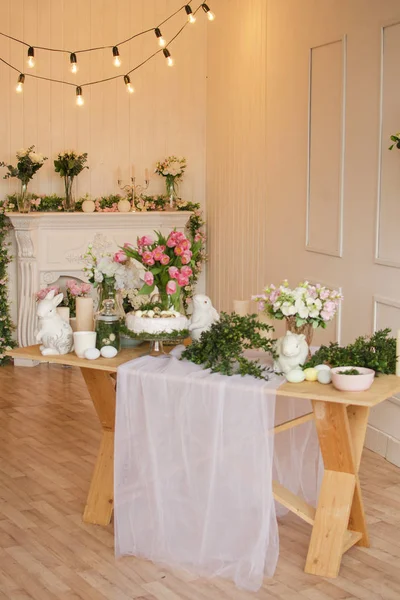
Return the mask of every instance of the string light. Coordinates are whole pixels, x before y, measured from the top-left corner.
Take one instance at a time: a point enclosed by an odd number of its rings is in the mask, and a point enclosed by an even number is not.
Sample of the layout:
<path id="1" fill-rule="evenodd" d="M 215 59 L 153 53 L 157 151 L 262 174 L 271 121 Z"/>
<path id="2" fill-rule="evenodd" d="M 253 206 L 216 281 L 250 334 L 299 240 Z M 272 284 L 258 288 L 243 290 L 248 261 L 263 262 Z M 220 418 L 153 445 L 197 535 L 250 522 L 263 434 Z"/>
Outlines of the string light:
<path id="1" fill-rule="evenodd" d="M 27 63 L 30 68 L 33 68 L 35 65 L 34 53 L 34 49 L 33 47 L 29 47 L 28 50 L 28 59 Z"/>
<path id="2" fill-rule="evenodd" d="M 71 63 L 70 69 L 72 73 L 76 74 L 78 70 L 77 59 L 76 55 L 75 53 L 71 53 L 70 56 L 70 65 Z"/>
<path id="3" fill-rule="evenodd" d="M 188 22 L 192 24 L 196 22 L 196 18 L 194 14 L 193 15 L 192 7 L 191 9 L 190 5 L 185 5 L 185 11 L 188 16 Z"/>
<path id="4" fill-rule="evenodd" d="M 76 89 L 76 103 L 78 106 L 82 106 L 84 103 L 84 99 L 82 93 L 82 88 L 81 86 L 77 86 Z"/>
<path id="5" fill-rule="evenodd" d="M 124 82 L 126 86 L 127 92 L 130 93 L 134 93 L 134 89 L 131 83 L 130 78 L 128 75 L 124 75 Z"/>
<path id="6" fill-rule="evenodd" d="M 117 46 L 115 46 L 112 48 L 112 52 L 114 59 L 113 63 L 115 67 L 119 67 L 121 66 L 121 62 L 119 54 L 119 51 Z"/>
<path id="7" fill-rule="evenodd" d="M 156 28 L 155 28 L 154 32 L 158 40 L 159 45 L 162 49 L 163 48 L 166 46 L 166 42 L 162 35 L 161 31 L 158 27 Z"/>
<path id="8" fill-rule="evenodd" d="M 25 75 L 21 74 L 20 74 L 18 78 L 18 82 L 16 87 L 16 91 L 19 93 L 21 93 L 23 90 L 23 86 L 25 79 Z"/>
<path id="9" fill-rule="evenodd" d="M 174 65 L 174 62 L 168 49 L 164 47 L 163 52 L 164 55 L 167 60 L 167 65 L 171 67 Z"/>
<path id="10" fill-rule="evenodd" d="M 209 6 L 205 3 L 204 3 L 201 5 L 209 20 L 212 21 L 215 19 L 215 14 L 210 10 Z"/>

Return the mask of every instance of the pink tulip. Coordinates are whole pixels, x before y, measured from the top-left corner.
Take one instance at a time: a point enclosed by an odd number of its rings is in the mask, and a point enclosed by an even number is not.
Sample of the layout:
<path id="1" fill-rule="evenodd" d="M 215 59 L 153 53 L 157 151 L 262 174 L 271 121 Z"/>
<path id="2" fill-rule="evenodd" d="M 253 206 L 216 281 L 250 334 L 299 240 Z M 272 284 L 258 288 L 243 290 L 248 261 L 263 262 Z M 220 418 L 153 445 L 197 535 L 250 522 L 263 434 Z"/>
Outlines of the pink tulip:
<path id="1" fill-rule="evenodd" d="M 135 246 L 133 244 L 129 243 L 124 243 L 123 247 L 128 249 L 133 250 L 135 249 Z"/>
<path id="2" fill-rule="evenodd" d="M 144 280 L 147 285 L 152 286 L 154 282 L 154 278 L 153 274 L 149 271 L 147 271 L 144 276 Z"/>
<path id="3" fill-rule="evenodd" d="M 181 256 L 184 252 L 184 249 L 179 245 L 175 247 L 174 251 L 177 256 Z"/>
<path id="4" fill-rule="evenodd" d="M 165 266 L 166 265 L 168 265 L 170 261 L 170 257 L 168 255 L 164 254 L 163 254 L 160 259 L 161 264 Z"/>
<path id="5" fill-rule="evenodd" d="M 188 239 L 184 239 L 179 242 L 179 246 L 184 250 L 189 250 L 191 246 L 191 244 Z"/>
<path id="6" fill-rule="evenodd" d="M 187 266 L 183 266 L 181 269 L 181 271 L 182 275 L 186 277 L 190 277 L 193 273 L 193 272 L 191 268 Z"/>
<path id="7" fill-rule="evenodd" d="M 119 263 L 124 263 L 129 259 L 123 250 L 119 250 L 114 254 L 113 261 Z"/>
<path id="8" fill-rule="evenodd" d="M 179 269 L 177 267 L 173 266 L 170 266 L 168 270 L 169 275 L 172 279 L 176 279 L 179 273 Z"/>
<path id="9" fill-rule="evenodd" d="M 181 274 L 179 274 L 177 278 L 178 285 L 182 287 L 183 287 L 189 284 L 189 280 L 188 278 Z"/>
<path id="10" fill-rule="evenodd" d="M 172 280 L 169 280 L 166 286 L 166 293 L 169 295 L 173 295 L 176 291 L 176 282 Z"/>
<path id="11" fill-rule="evenodd" d="M 181 257 L 181 261 L 183 265 L 186 265 L 190 263 L 192 255 L 192 252 L 190 251 L 185 251 Z"/>
<path id="12" fill-rule="evenodd" d="M 149 236 L 146 236 L 146 235 L 138 239 L 138 246 L 150 246 L 154 243 L 153 239 Z"/>
<path id="13" fill-rule="evenodd" d="M 154 260 L 159 261 L 160 261 L 162 256 L 164 255 L 165 247 L 166 246 L 157 246 L 153 251 L 153 256 Z"/>

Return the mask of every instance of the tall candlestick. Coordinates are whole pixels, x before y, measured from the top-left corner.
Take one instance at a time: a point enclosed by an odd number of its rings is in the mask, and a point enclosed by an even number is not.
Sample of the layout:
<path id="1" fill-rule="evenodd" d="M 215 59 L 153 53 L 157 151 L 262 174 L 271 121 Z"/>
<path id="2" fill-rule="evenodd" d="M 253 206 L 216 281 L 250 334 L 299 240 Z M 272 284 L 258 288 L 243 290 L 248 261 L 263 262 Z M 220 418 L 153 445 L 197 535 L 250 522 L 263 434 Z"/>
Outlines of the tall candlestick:
<path id="1" fill-rule="evenodd" d="M 92 331 L 94 327 L 93 316 L 93 299 L 90 297 L 76 297 L 76 331 Z"/>
<path id="2" fill-rule="evenodd" d="M 400 330 L 398 330 L 397 335 L 396 354 L 396 375 L 399 376 L 400 376 Z"/>
<path id="3" fill-rule="evenodd" d="M 241 316 L 245 316 L 249 314 L 250 312 L 250 301 L 246 300 L 234 300 L 233 303 L 233 309 L 235 313 Z"/>
<path id="4" fill-rule="evenodd" d="M 69 307 L 57 307 L 57 312 L 65 322 L 69 324 L 70 312 L 70 311 Z"/>

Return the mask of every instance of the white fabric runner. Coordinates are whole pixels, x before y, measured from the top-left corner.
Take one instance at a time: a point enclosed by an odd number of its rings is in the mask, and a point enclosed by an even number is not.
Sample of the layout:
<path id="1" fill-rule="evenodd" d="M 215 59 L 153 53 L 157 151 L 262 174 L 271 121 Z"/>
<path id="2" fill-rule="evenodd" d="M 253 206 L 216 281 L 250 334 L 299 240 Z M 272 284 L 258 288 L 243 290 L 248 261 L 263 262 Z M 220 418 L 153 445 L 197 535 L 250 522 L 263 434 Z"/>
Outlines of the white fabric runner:
<path id="1" fill-rule="evenodd" d="M 145 357 L 124 364 L 118 370 L 115 451 L 115 483 L 114 514 L 116 555 L 135 555 L 174 567 L 186 568 L 195 573 L 206 577 L 219 576 L 231 579 L 240 587 L 256 591 L 261 585 L 264 575 L 273 576 L 278 558 L 279 546 L 275 507 L 272 492 L 273 450 L 274 437 L 267 432 L 273 428 L 275 419 L 275 391 L 284 379 L 274 376 L 270 382 L 259 381 L 251 377 L 229 377 L 213 374 L 187 361 L 180 361 L 175 357 Z M 282 434 L 286 438 L 276 454 L 274 470 L 279 479 L 295 492 L 302 491 L 308 500 L 315 500 L 316 478 L 307 476 L 305 486 L 299 464 L 307 457 L 315 463 L 315 447 L 309 427 L 305 436 L 296 437 L 290 432 Z M 287 413 L 302 414 L 310 409 L 296 406 L 289 398 L 283 420 L 287 420 Z M 302 452 L 291 469 L 290 460 L 299 448 L 300 439 Z M 267 386 L 272 393 L 264 393 Z"/>

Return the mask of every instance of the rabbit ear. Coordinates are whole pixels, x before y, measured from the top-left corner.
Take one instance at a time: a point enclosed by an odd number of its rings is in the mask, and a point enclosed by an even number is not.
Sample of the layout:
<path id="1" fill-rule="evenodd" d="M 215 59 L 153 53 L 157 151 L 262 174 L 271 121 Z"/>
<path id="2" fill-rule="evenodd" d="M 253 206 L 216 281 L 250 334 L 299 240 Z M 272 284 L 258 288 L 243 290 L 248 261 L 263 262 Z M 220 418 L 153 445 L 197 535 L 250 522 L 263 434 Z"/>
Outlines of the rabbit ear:
<path id="1" fill-rule="evenodd" d="M 51 290 L 47 293 L 47 294 L 45 298 L 47 300 L 51 300 L 53 299 L 55 294 L 55 290 L 53 289 Z"/>
<path id="2" fill-rule="evenodd" d="M 52 299 L 52 302 L 55 307 L 59 305 L 62 302 L 63 298 L 63 293 L 60 293 Z"/>

